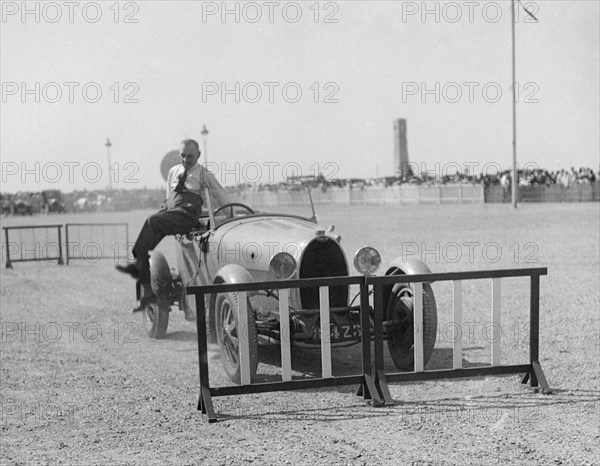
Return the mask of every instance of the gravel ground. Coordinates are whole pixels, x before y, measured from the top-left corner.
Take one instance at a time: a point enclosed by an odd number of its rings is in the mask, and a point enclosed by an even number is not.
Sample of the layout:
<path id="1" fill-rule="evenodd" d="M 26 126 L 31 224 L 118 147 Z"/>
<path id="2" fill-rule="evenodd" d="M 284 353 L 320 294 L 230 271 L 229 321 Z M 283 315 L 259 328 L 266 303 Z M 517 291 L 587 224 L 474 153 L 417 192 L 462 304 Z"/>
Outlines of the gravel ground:
<path id="1" fill-rule="evenodd" d="M 181 312 L 172 313 L 166 340 L 148 340 L 139 316 L 132 315 L 133 283 L 114 272 L 112 261 L 78 262 L 67 267 L 49 263 L 14 264 L 14 270 L 1 269 L 1 465 L 59 464 L 478 464 L 600 464 L 599 309 L 599 204 L 522 205 L 516 212 L 504 205 L 400 207 L 394 210 L 378 207 L 319 208 L 322 224 L 335 223 L 349 254 L 367 242 L 381 250 L 385 263 L 411 246 L 430 252 L 427 262 L 435 272 L 538 266 L 548 267 L 549 274 L 541 279 L 541 328 L 540 361 L 554 394 L 536 394 L 522 387 L 518 376 L 389 385 L 395 406 L 375 409 L 355 395 L 357 386 L 214 398 L 221 421 L 214 424 L 205 423 L 196 408 L 198 392 L 196 325 L 185 321 Z M 502 282 L 502 363 L 527 362 L 527 281 L 511 279 Z M 464 284 L 465 320 L 473 331 L 463 336 L 465 366 L 489 362 L 489 345 L 482 330 L 489 307 L 489 284 Z M 451 348 L 443 326 L 450 321 L 450 287 L 437 283 L 434 287 L 440 315 L 440 331 L 429 369 L 451 367 Z M 294 375 L 318 375 L 319 353 L 293 351 Z M 333 351 L 334 372 L 357 372 L 359 348 Z M 478 242 L 477 254 L 452 262 L 443 254 L 444 244 Z M 277 349 L 267 349 L 260 354 L 259 374 L 278 373 Z M 145 212 L 88 216 L 97 222 L 127 219 L 136 232 Z M 216 354 L 209 359 L 212 386 L 228 384 Z M 481 253 L 492 241 L 502 249 L 498 261 Z M 5 219 L 2 226 L 23 222 L 47 223 L 48 218 Z M 160 245 L 169 258 L 171 242 Z M 359 230 L 351 227 L 361 218 Z"/>

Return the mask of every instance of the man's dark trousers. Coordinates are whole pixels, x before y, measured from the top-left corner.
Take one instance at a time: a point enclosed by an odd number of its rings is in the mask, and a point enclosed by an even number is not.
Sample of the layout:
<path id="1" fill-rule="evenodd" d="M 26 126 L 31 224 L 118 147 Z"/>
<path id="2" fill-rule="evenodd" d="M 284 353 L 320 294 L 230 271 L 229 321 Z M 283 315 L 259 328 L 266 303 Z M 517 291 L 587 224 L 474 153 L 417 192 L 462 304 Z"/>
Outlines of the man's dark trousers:
<path id="1" fill-rule="evenodd" d="M 192 213 L 180 208 L 170 210 L 162 210 L 148 217 L 145 222 L 142 228 L 134 246 L 132 252 L 140 268 L 139 282 L 149 284 L 150 280 L 149 252 L 155 248 L 165 236 L 179 234 L 185 234 L 190 232 L 196 225 L 198 221 L 198 217 Z"/>

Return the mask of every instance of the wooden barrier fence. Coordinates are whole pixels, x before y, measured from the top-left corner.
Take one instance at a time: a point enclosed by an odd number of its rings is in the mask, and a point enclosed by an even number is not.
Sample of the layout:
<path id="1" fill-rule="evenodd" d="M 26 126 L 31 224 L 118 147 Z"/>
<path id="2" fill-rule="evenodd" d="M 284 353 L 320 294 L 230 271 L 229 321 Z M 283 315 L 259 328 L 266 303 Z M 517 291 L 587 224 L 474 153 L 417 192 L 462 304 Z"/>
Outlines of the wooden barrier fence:
<path id="1" fill-rule="evenodd" d="M 529 382 L 532 387 L 540 387 L 544 393 L 549 393 L 549 388 L 539 362 L 539 276 L 547 274 L 547 268 L 531 268 L 418 275 L 396 275 L 376 277 L 335 277 L 187 287 L 187 294 L 196 296 L 200 388 L 198 407 L 211 423 L 217 420 L 212 401 L 212 397 L 357 384 L 364 399 L 372 399 L 375 406 L 382 406 L 394 404 L 387 384 L 391 382 L 406 382 L 512 374 L 524 374 L 523 383 Z M 241 385 L 210 387 L 207 348 L 205 296 L 218 293 L 239 292 L 240 313 L 238 320 L 239 328 L 247 328 L 247 318 L 246 297 L 248 292 L 259 290 L 281 290 L 279 304 L 280 328 L 284 328 L 289 321 L 289 289 L 318 286 L 320 295 L 321 359 L 322 374 L 320 378 L 293 380 L 291 374 L 291 338 L 281 338 L 281 381 L 271 382 L 251 383 L 249 345 L 248 338 L 239 338 Z M 500 362 L 500 341 L 492 341 L 492 354 L 490 366 L 467 368 L 462 368 L 462 339 L 455 338 L 453 350 L 453 369 L 424 371 L 423 354 L 423 305 L 421 289 L 424 283 L 444 281 L 453 281 L 453 317 L 455 325 L 462 325 L 462 280 L 491 279 L 492 304 L 491 315 L 493 325 L 499 325 L 501 320 L 500 279 L 508 277 L 530 277 L 530 338 L 529 359 L 527 363 L 503 366 Z M 337 376 L 332 376 L 329 330 L 330 315 L 328 287 L 358 285 L 360 290 L 360 307 L 362 366 L 360 374 Z M 383 334 L 383 320 L 385 305 L 383 301 L 383 287 L 397 283 L 412 283 L 414 287 L 414 372 L 384 373 Z M 369 294 L 372 289 L 374 295 L 373 308 L 369 304 Z M 374 341 L 374 363 L 371 352 L 371 340 Z"/>

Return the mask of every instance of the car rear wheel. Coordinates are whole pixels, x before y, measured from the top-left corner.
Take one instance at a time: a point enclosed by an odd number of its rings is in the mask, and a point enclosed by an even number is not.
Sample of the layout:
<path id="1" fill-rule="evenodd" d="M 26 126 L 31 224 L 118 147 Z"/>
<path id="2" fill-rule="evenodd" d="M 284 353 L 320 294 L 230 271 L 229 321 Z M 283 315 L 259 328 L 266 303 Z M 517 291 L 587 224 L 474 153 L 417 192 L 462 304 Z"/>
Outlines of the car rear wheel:
<path id="1" fill-rule="evenodd" d="M 217 296 L 215 321 L 217 341 L 223 366 L 225 371 L 232 381 L 238 384 L 241 384 L 240 342 L 240 338 L 247 338 L 249 343 L 250 369 L 251 381 L 255 376 L 257 371 L 258 361 L 258 338 L 256 324 L 253 311 L 249 300 L 247 300 L 247 318 L 248 324 L 247 329 L 240 329 L 238 316 L 240 312 L 239 295 L 235 292 L 220 294 Z"/>
<path id="2" fill-rule="evenodd" d="M 158 300 L 147 305 L 143 313 L 144 317 L 144 326 L 149 337 L 155 339 L 161 339 L 165 337 L 168 325 L 170 308 L 169 303 L 163 300 Z"/>
<path id="3" fill-rule="evenodd" d="M 414 352 L 413 289 L 405 284 L 398 284 L 393 289 L 386 310 L 386 320 L 393 322 L 388 332 L 388 348 L 395 366 L 402 371 L 414 371 Z M 423 287 L 423 359 L 425 367 L 431 356 L 435 345 L 437 326 L 437 310 L 433 291 L 430 284 L 424 282 Z"/>

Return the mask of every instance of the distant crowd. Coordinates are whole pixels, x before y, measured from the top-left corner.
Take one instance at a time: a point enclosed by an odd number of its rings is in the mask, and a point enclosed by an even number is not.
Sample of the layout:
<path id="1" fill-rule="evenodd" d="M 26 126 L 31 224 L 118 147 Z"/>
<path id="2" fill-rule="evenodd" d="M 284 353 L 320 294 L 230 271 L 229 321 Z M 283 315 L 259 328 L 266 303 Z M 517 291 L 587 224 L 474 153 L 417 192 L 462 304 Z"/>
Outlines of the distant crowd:
<path id="1" fill-rule="evenodd" d="M 106 210 L 131 210 L 156 208 L 164 199 L 164 189 L 150 189 L 144 188 L 129 190 L 87 190 L 64 193 L 58 190 L 47 190 L 39 192 L 18 192 L 14 194 L 1 193 L 0 198 L 2 205 L 2 215 L 30 215 L 42 213 L 87 212 Z M 262 184 L 241 183 L 228 189 L 234 192 L 244 189 L 276 191 L 287 189 L 295 189 L 305 184 L 325 192 L 331 188 L 362 189 L 366 187 L 385 187 L 398 186 L 403 184 L 434 185 L 456 183 L 488 186 L 499 185 L 507 189 L 512 185 L 512 171 L 505 171 L 497 174 L 483 174 L 471 175 L 459 173 L 441 176 L 429 172 L 401 177 L 397 176 L 365 179 L 358 178 L 348 179 L 328 179 L 323 176 L 299 177 L 289 180 L 295 182 L 291 188 L 289 182 Z M 557 185 L 566 189 L 577 184 L 595 183 L 600 177 L 600 171 L 596 174 L 591 168 L 583 167 L 576 170 L 573 166 L 570 170 L 550 171 L 542 169 L 519 170 L 519 186 L 546 186 Z"/>
<path id="2" fill-rule="evenodd" d="M 0 194 L 2 205 L 2 215 L 31 215 L 39 213 L 89 212 L 107 210 L 131 210 L 156 208 L 164 199 L 164 189 L 150 189 L 145 188 L 129 190 L 114 190 L 110 192 L 106 190 L 86 190 L 63 193 L 58 190 L 51 190 L 39 192 L 18 192 L 14 194 Z"/>
<path id="3" fill-rule="evenodd" d="M 326 191 L 330 188 L 337 188 L 360 189 L 367 187 L 379 186 L 383 187 L 398 186 L 403 184 L 432 185 L 457 183 L 489 186 L 494 185 L 511 186 L 512 172 L 508 170 L 497 174 L 482 174 L 471 175 L 460 173 L 442 176 L 432 172 L 426 172 L 416 175 L 410 174 L 404 177 L 396 176 L 377 178 L 327 179 L 323 176 L 311 177 L 299 177 L 294 180 L 308 185 L 312 188 Z M 546 185 L 559 185 L 567 188 L 575 184 L 592 183 L 600 178 L 600 170 L 596 175 L 591 168 L 582 167 L 577 170 L 573 167 L 569 170 L 551 171 L 543 169 L 519 170 L 519 185 L 523 186 Z M 271 190 L 288 189 L 289 183 L 268 184 L 244 183 L 236 185 L 236 189 Z"/>

